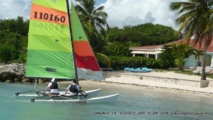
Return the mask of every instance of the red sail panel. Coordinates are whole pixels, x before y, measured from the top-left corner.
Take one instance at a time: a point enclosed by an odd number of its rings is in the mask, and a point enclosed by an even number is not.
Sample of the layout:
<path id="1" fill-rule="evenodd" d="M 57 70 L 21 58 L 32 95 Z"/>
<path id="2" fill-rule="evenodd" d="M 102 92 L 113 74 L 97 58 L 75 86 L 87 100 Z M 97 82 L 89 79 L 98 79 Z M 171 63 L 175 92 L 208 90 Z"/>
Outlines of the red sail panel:
<path id="1" fill-rule="evenodd" d="M 98 65 L 95 57 L 89 43 L 86 41 L 74 41 L 74 44 L 75 54 L 77 67 L 80 68 L 90 69 L 94 71 L 100 71 L 99 65 Z"/>

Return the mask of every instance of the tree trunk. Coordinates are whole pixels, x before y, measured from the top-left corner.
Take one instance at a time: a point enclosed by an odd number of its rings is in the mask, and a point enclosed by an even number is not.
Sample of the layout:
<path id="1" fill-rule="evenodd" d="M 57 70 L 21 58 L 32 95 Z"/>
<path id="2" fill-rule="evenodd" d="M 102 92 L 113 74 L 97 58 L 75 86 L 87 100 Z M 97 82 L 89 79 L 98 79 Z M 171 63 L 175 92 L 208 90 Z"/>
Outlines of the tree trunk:
<path id="1" fill-rule="evenodd" d="M 207 47 L 206 43 L 207 45 L 207 41 L 208 40 L 204 39 L 204 44 L 203 53 L 204 51 L 203 58 L 202 70 L 201 79 L 202 80 L 206 80 L 206 75 L 205 71 L 206 63 L 206 45 Z"/>

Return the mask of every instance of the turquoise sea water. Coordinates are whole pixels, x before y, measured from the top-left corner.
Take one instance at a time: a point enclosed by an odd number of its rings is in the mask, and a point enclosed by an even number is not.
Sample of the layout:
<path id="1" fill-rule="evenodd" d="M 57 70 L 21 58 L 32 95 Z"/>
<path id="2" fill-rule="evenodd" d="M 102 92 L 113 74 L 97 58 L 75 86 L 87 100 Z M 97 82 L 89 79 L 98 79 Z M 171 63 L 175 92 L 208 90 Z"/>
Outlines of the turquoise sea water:
<path id="1" fill-rule="evenodd" d="M 213 120 L 213 103 L 212 98 L 205 97 L 201 97 L 190 95 L 185 95 L 180 93 L 176 94 L 168 92 L 157 91 L 152 89 L 146 89 L 142 87 L 130 88 L 125 86 L 109 85 L 101 85 L 97 87 L 90 85 L 83 85 L 84 90 L 91 89 L 100 88 L 102 89 L 100 95 L 106 95 L 116 93 L 121 93 L 117 101 L 113 103 L 84 104 L 57 103 L 33 103 L 29 102 L 29 98 L 19 97 L 15 97 L 14 94 L 16 92 L 32 90 L 33 85 L 14 84 L 10 84 L 0 83 L 0 94 L 1 92 L 0 101 L 0 120 Z M 39 85 L 37 89 L 43 89 L 46 85 Z"/>

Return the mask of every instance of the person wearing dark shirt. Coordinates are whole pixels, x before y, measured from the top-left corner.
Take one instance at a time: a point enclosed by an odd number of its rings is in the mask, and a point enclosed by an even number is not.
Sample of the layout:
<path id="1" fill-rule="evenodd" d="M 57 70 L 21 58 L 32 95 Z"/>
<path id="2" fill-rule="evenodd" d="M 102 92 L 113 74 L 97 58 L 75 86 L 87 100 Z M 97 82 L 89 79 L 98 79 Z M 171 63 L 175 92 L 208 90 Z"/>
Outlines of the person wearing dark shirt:
<path id="1" fill-rule="evenodd" d="M 74 95 L 78 95 L 80 93 L 82 95 L 84 95 L 84 97 L 87 97 L 88 94 L 82 90 L 81 91 L 81 87 L 77 84 L 76 85 L 77 81 L 75 79 L 72 84 L 71 84 L 66 88 L 65 95 L 68 94 Z"/>

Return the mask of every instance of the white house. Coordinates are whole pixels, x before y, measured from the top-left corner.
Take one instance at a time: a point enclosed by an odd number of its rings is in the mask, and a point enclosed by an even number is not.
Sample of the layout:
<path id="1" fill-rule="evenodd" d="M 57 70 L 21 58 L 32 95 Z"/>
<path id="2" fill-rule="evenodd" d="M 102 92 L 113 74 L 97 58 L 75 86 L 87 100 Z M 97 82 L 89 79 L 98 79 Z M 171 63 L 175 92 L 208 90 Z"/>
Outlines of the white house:
<path id="1" fill-rule="evenodd" d="M 133 54 L 133 57 L 139 55 L 145 56 L 149 58 L 159 59 L 158 58 L 158 56 L 161 52 L 164 45 L 168 45 L 176 43 L 177 44 L 184 43 L 182 44 L 187 44 L 187 40 L 183 39 L 176 41 L 165 44 L 159 45 L 150 46 L 146 46 L 132 47 L 128 49 L 130 49 L 132 54 Z M 211 42 L 207 48 L 206 55 L 206 66 L 210 66 L 213 67 L 213 42 Z M 186 59 L 185 67 L 195 67 L 196 65 L 196 60 L 194 55 L 190 56 L 190 57 Z M 200 45 L 196 45 L 195 47 L 194 42 L 194 41 L 192 38 L 189 42 L 189 46 L 190 46 L 198 50 L 203 50 L 203 45 L 202 42 L 200 47 Z M 202 55 L 200 58 L 201 63 L 202 65 L 202 57 L 203 59 Z M 213 38 L 212 39 L 213 41 Z"/>

